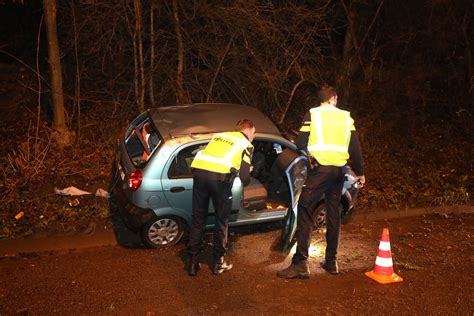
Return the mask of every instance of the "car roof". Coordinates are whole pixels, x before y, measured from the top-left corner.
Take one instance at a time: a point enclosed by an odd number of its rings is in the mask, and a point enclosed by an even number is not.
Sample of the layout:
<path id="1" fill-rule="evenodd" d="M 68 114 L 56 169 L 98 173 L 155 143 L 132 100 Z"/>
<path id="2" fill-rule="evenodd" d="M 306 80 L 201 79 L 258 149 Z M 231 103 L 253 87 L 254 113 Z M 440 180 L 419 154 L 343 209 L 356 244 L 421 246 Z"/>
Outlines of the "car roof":
<path id="1" fill-rule="evenodd" d="M 262 133 L 273 134 L 281 136 L 280 132 L 273 122 L 256 108 L 244 105 L 224 103 L 199 103 L 195 104 L 162 107 L 149 109 L 148 111 L 155 125 L 159 130 L 163 137 L 173 138 L 186 135 L 213 133 L 231 131 L 235 131 L 235 124 L 241 119 L 250 119 L 256 127 L 257 133 Z"/>

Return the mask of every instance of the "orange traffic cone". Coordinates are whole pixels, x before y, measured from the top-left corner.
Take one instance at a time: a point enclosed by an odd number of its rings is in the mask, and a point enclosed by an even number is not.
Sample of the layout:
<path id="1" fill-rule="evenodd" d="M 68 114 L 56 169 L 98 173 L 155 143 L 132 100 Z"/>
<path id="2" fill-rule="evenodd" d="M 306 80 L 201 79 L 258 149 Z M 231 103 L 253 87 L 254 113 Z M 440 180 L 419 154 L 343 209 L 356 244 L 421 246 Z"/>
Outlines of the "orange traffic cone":
<path id="1" fill-rule="evenodd" d="M 365 273 L 365 275 L 382 284 L 385 284 L 404 281 L 401 277 L 394 273 L 393 268 L 393 264 L 391 255 L 391 251 L 389 237 L 389 232 L 387 228 L 384 228 L 382 234 L 377 256 L 374 270 Z"/>

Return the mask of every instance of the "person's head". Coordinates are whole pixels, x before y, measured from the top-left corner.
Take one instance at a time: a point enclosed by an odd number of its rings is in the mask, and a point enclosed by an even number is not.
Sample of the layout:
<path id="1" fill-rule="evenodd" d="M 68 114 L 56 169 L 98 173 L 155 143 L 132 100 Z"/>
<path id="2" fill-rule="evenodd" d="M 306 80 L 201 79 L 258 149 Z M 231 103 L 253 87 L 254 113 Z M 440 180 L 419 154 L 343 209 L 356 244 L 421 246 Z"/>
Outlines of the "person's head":
<path id="1" fill-rule="evenodd" d="M 147 132 L 145 133 L 150 134 L 152 131 L 151 127 L 149 122 L 145 122 L 145 123 L 142 128 L 142 131 Z"/>
<path id="2" fill-rule="evenodd" d="M 326 103 L 335 106 L 337 105 L 337 93 L 335 88 L 329 85 L 324 85 L 319 91 L 318 96 L 321 104 Z"/>
<path id="3" fill-rule="evenodd" d="M 236 124 L 236 130 L 241 132 L 245 134 L 248 138 L 250 142 L 252 142 L 254 138 L 255 134 L 255 127 L 252 121 L 248 119 L 241 119 L 243 120 L 239 120 Z"/>

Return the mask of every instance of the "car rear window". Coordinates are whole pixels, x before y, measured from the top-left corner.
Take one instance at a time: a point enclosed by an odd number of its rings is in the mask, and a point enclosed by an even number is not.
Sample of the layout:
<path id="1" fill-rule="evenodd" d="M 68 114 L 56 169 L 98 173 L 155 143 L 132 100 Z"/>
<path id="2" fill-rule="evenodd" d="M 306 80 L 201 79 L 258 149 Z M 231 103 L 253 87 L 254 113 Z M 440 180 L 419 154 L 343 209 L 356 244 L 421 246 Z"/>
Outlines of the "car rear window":
<path id="1" fill-rule="evenodd" d="M 125 137 L 125 146 L 131 160 L 135 167 L 140 167 L 144 165 L 149 159 L 155 150 L 159 145 L 161 143 L 161 139 L 159 133 L 149 119 L 147 119 L 142 122 L 132 127 L 131 125 L 129 134 Z"/>

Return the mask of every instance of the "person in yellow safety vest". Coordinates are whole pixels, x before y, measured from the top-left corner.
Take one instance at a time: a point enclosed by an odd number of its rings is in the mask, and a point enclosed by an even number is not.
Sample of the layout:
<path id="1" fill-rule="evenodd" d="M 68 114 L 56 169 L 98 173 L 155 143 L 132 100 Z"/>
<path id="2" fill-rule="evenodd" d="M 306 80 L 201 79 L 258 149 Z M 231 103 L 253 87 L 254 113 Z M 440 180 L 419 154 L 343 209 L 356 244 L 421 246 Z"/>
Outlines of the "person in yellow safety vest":
<path id="1" fill-rule="evenodd" d="M 189 238 L 188 247 L 189 260 L 187 268 L 188 275 L 195 276 L 200 268 L 199 258 L 210 200 L 212 200 L 215 213 L 215 222 L 213 238 L 213 250 L 214 260 L 211 271 L 215 274 L 219 274 L 232 268 L 232 264 L 225 262 L 224 258 L 227 248 L 228 223 L 232 204 L 232 194 L 231 190 L 234 179 L 238 175 L 244 185 L 250 181 L 251 159 L 253 148 L 252 143 L 255 133 L 255 127 L 252 121 L 245 119 L 236 122 L 236 132 L 226 132 L 215 134 L 205 149 L 197 153 L 191 165 L 193 172 L 193 198 L 192 225 Z"/>
<path id="2" fill-rule="evenodd" d="M 320 265 L 327 272 L 333 274 L 339 273 L 336 257 L 339 244 L 341 217 L 340 211 L 341 195 L 347 161 L 350 157 L 352 161 L 352 168 L 361 184 L 365 184 L 365 179 L 363 167 L 363 160 L 358 135 L 354 126 L 354 121 L 351 117 L 349 112 L 337 108 L 337 92 L 332 86 L 323 86 L 319 92 L 320 106 L 311 108 L 305 117 L 296 142 L 297 148 L 307 151 L 311 166 L 298 202 L 296 235 L 297 247 L 290 266 L 278 272 L 277 276 L 285 279 L 302 278 L 309 278 L 310 272 L 308 266 L 308 254 L 313 226 L 314 213 L 323 195 L 326 207 L 326 247 L 325 258 Z"/>

